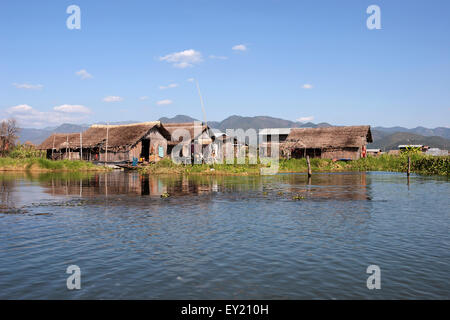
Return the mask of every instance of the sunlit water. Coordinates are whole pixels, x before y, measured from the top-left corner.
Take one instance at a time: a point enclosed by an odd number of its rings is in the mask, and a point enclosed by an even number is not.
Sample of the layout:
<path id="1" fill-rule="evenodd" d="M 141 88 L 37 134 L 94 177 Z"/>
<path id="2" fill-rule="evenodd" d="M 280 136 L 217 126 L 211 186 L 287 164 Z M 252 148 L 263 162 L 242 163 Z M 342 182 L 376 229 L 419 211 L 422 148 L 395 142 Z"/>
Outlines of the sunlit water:
<path id="1" fill-rule="evenodd" d="M 446 299 L 450 299 L 449 206 L 450 185 L 447 178 L 412 176 L 408 186 L 405 174 L 373 173 L 314 174 L 310 182 L 305 175 L 293 174 L 259 177 L 163 177 L 141 176 L 135 173 L 114 172 L 101 175 L 1 174 L 0 225 L 0 299 L 122 299 L 127 298 L 150 299 L 301 299 Z M 81 290 L 68 290 L 66 286 L 66 268 L 73 263 L 81 268 Z M 366 285 L 368 266 L 373 264 L 381 267 L 381 290 L 369 290 Z M 171 194 L 168 198 L 161 198 L 162 193 Z"/>

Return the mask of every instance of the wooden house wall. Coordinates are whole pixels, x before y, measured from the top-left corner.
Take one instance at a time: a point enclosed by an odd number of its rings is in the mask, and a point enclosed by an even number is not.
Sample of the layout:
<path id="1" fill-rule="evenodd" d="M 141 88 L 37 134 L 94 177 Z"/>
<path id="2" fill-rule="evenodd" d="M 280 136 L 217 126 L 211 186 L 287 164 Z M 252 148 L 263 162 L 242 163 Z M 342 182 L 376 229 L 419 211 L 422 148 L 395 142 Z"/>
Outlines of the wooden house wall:
<path id="1" fill-rule="evenodd" d="M 161 145 L 163 149 L 164 158 L 167 154 L 167 141 L 165 137 L 161 134 L 157 128 L 152 128 L 152 129 L 149 133 L 145 138 L 150 140 L 150 155 L 154 155 L 158 156 L 159 155 L 159 151 L 158 150 Z"/>
<path id="2" fill-rule="evenodd" d="M 340 158 L 356 160 L 360 158 L 361 154 L 361 148 L 353 147 L 343 147 L 341 148 L 336 148 L 322 149 L 321 156 L 321 158 L 329 159 L 333 159 Z"/>
<path id="3" fill-rule="evenodd" d="M 142 151 L 142 143 L 140 140 L 134 147 L 129 150 L 128 155 L 125 161 L 133 161 L 133 157 L 134 158 L 140 159 Z"/>

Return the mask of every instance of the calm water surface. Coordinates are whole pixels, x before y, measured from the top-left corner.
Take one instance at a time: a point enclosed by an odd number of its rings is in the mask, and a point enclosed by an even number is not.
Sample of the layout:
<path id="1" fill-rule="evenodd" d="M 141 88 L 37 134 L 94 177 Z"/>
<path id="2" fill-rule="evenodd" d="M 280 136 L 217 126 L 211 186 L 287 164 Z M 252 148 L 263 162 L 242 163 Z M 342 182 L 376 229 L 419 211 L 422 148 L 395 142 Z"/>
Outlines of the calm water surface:
<path id="1" fill-rule="evenodd" d="M 114 172 L 106 174 L 79 175 L 31 174 L 0 174 L 0 299 L 119 299 L 126 298 L 149 299 L 413 299 L 450 299 L 449 207 L 450 184 L 447 178 L 412 176 L 408 187 L 405 174 L 377 173 L 315 174 L 309 182 L 305 175 L 293 174 L 259 177 L 165 177 L 141 176 L 135 173 Z M 81 290 L 69 291 L 66 286 L 66 268 L 73 263 L 81 268 Z M 368 290 L 366 268 L 373 263 L 381 267 L 381 290 Z M 166 192 L 170 194 L 169 198 L 159 197 Z"/>

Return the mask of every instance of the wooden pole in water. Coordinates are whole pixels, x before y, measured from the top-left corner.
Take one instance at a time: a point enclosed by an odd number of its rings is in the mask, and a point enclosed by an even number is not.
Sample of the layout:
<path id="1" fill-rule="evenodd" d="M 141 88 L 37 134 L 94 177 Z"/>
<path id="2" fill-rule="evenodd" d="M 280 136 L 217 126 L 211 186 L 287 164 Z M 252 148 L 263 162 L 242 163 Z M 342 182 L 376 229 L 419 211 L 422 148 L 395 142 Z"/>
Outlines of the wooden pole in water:
<path id="1" fill-rule="evenodd" d="M 409 155 L 408 157 L 408 163 L 407 174 L 408 178 L 410 176 L 411 164 L 411 159 Z"/>
<path id="2" fill-rule="evenodd" d="M 312 176 L 311 166 L 310 161 L 309 155 L 307 155 L 306 158 L 308 169 L 308 178 Z"/>
<path id="3" fill-rule="evenodd" d="M 80 132 L 80 158 L 81 162 L 83 160 L 82 147 L 82 132 Z"/>
<path id="4" fill-rule="evenodd" d="M 106 141 L 105 156 L 105 167 L 106 165 L 108 153 L 108 142 L 109 128 L 109 124 L 107 124 L 106 131 Z"/>

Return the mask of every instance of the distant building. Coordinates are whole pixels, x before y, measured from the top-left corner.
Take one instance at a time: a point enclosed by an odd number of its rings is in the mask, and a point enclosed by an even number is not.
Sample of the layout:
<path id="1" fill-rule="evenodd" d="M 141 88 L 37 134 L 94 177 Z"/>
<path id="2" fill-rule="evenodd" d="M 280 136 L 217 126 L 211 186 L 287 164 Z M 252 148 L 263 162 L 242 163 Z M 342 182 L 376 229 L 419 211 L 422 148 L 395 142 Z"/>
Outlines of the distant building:
<path id="1" fill-rule="evenodd" d="M 448 150 L 442 150 L 438 148 L 429 148 L 425 153 L 426 155 L 437 156 L 448 156 L 449 154 Z"/>
<path id="2" fill-rule="evenodd" d="M 409 148 L 413 149 L 417 149 L 423 152 L 426 152 L 429 148 L 428 146 L 422 145 L 408 145 L 404 144 L 406 145 L 399 145 L 398 148 L 401 151 L 405 151 Z"/>
<path id="3" fill-rule="evenodd" d="M 377 156 L 382 154 L 383 153 L 381 149 L 367 149 L 367 155 L 373 156 Z"/>
<path id="4" fill-rule="evenodd" d="M 259 130 L 259 143 L 260 155 L 265 156 L 270 156 L 272 148 L 279 148 L 281 143 L 285 142 L 290 133 L 292 129 L 290 128 L 268 128 Z"/>
<path id="5" fill-rule="evenodd" d="M 307 156 L 314 158 L 343 159 L 350 160 L 356 160 L 367 155 L 366 147 L 367 143 L 373 142 L 371 133 L 370 126 L 343 126 L 339 127 L 309 128 L 293 128 L 284 142 L 280 144 L 280 149 L 283 156 L 290 158 L 303 158 Z"/>

